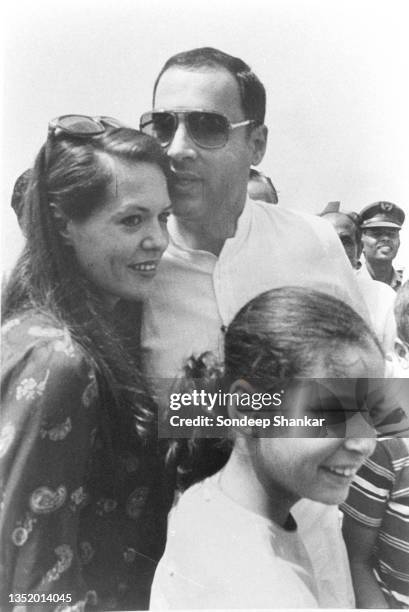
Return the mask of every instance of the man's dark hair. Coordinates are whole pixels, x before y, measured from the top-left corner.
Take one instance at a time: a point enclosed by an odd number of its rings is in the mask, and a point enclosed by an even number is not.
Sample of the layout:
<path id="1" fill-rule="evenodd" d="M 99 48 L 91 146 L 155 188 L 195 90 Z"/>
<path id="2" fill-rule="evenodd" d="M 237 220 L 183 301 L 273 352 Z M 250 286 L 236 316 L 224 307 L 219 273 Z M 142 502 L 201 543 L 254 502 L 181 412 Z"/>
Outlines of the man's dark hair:
<path id="1" fill-rule="evenodd" d="M 160 79 L 164 72 L 174 66 L 185 69 L 216 68 L 225 68 L 235 79 L 239 88 L 241 103 L 246 119 L 253 119 L 259 124 L 264 124 L 266 101 L 266 94 L 264 86 L 248 65 L 239 58 L 232 56 L 214 48 L 208 47 L 203 47 L 179 53 L 169 58 L 162 68 L 155 82 L 153 92 L 153 106 L 154 104 L 157 87 Z"/>

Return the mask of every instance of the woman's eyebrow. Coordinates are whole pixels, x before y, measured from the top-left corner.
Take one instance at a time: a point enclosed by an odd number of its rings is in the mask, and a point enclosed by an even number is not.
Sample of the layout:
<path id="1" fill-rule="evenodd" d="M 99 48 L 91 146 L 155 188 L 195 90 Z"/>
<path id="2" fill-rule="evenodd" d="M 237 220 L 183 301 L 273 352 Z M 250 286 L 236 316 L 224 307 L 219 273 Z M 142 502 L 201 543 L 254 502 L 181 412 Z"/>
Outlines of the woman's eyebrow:
<path id="1" fill-rule="evenodd" d="M 135 202 L 130 201 L 120 205 L 117 209 L 113 211 L 113 216 L 119 215 L 130 210 L 137 212 L 141 212 L 144 213 L 149 212 L 150 208 L 149 206 L 145 206 L 141 205 L 140 204 Z"/>
<path id="2" fill-rule="evenodd" d="M 131 212 L 136 213 L 148 214 L 152 212 L 151 206 L 144 206 L 138 203 L 130 201 L 121 205 L 118 209 L 113 212 L 111 218 L 115 219 L 121 216 L 125 213 Z M 157 213 L 161 214 L 165 212 L 169 212 L 169 213 L 173 212 L 172 206 L 171 204 L 160 210 Z"/>

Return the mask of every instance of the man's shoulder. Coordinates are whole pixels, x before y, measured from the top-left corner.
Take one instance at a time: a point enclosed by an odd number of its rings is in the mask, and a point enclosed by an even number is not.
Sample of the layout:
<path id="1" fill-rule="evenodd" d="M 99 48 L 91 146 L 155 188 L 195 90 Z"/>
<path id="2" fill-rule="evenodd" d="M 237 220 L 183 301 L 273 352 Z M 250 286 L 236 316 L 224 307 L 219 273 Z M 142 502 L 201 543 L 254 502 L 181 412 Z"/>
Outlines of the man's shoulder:
<path id="1" fill-rule="evenodd" d="M 270 218 L 276 219 L 281 219 L 294 222 L 300 219 L 300 218 L 308 222 L 312 220 L 313 224 L 317 219 L 320 223 L 320 218 L 312 214 L 289 207 L 290 208 L 277 205 L 274 206 L 265 202 L 252 200 L 248 206 L 251 206 L 255 216 L 260 216 L 265 215 Z"/>
<path id="2" fill-rule="evenodd" d="M 334 231 L 329 223 L 316 215 L 295 209 L 291 208 L 285 208 L 281 206 L 273 206 L 264 202 L 258 201 L 251 201 L 253 218 L 260 221 L 265 222 L 269 220 L 276 225 L 282 225 L 288 231 L 294 228 L 300 229 L 300 226 L 311 230 L 318 235 L 332 234 Z"/>
<path id="3" fill-rule="evenodd" d="M 375 295 L 377 295 L 384 300 L 393 303 L 396 297 L 396 294 L 392 287 L 380 281 L 373 279 L 369 274 L 367 275 L 363 273 L 362 274 L 359 269 L 356 274 L 359 286 L 363 289 L 370 292 Z"/>
<path id="4" fill-rule="evenodd" d="M 403 274 L 403 270 L 399 269 L 395 269 L 393 266 L 393 274 L 391 284 L 392 289 L 395 290 L 399 289 L 402 284 Z"/>

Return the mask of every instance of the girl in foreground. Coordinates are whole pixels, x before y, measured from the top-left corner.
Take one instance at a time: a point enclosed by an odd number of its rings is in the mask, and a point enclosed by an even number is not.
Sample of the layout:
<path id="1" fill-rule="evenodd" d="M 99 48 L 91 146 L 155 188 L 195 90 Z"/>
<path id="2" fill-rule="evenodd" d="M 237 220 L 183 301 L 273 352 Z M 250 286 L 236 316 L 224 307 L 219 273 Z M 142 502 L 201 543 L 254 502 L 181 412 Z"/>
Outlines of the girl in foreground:
<path id="1" fill-rule="evenodd" d="M 193 380 L 204 376 L 205 380 L 213 380 L 215 389 L 222 389 L 239 395 L 266 392 L 272 394 L 283 391 L 282 414 L 289 417 L 312 416 L 325 418 L 325 429 L 282 428 L 267 437 L 265 431 L 247 427 L 235 428 L 231 455 L 223 469 L 188 489 L 181 497 L 170 516 L 166 549 L 156 571 L 151 596 L 151 609 L 240 608 L 311 608 L 320 606 L 316 582 L 307 553 L 297 534 L 297 526 L 291 514 L 292 505 L 303 496 L 327 504 L 338 504 L 346 498 L 349 486 L 358 469 L 375 447 L 373 430 L 357 408 L 358 385 L 349 380 L 383 376 L 383 360 L 377 339 L 361 318 L 343 302 L 319 292 L 297 288 L 284 287 L 264 293 L 252 300 L 237 315 L 226 332 L 224 374 L 206 358 L 192 361 L 187 388 L 193 388 Z M 232 399 L 228 407 L 228 417 L 239 418 L 244 415 L 237 400 Z"/>
<path id="2" fill-rule="evenodd" d="M 137 305 L 146 295 L 167 242 L 166 222 L 170 205 L 167 188 L 167 164 L 160 146 L 148 137 L 107 118 L 64 116 L 50 123 L 48 140 L 38 154 L 24 201 L 22 223 L 27 240 L 25 249 L 10 279 L 4 299 L 1 435 L 2 478 L 1 561 L 2 609 L 25 604 L 31 609 L 83 610 L 85 606 L 102 610 L 146 609 L 155 565 L 163 550 L 168 500 L 165 491 L 155 421 L 155 408 L 139 371 L 138 316 L 126 317 L 127 311 L 138 312 Z"/>

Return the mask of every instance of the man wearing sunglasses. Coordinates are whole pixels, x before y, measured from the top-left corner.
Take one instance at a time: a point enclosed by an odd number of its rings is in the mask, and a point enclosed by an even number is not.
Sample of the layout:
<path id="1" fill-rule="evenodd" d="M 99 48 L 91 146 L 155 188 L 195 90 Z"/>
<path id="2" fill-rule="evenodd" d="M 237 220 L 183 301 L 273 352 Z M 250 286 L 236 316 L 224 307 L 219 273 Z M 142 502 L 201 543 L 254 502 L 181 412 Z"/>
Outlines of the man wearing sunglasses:
<path id="1" fill-rule="evenodd" d="M 190 354 L 211 350 L 219 354 L 222 347 L 222 330 L 244 304 L 261 292 L 282 285 L 302 285 L 324 290 L 348 301 L 359 313 L 364 308 L 348 261 L 333 229 L 320 219 L 263 203 L 247 201 L 247 186 L 250 169 L 262 160 L 267 145 L 267 129 L 264 124 L 266 97 L 264 86 L 248 65 L 239 59 L 212 48 L 200 48 L 175 55 L 166 62 L 155 82 L 153 94 L 153 110 L 143 114 L 140 120 L 141 130 L 158 138 L 170 158 L 173 180 L 171 195 L 174 213 L 169 222 L 170 243 L 155 280 L 152 298 L 146 308 L 143 336 L 149 373 L 160 378 L 173 378 Z"/>
<path id="2" fill-rule="evenodd" d="M 340 209 L 340 202 L 329 202 L 320 215 L 333 226 L 339 238 L 355 272 L 364 303 L 366 303 L 373 327 L 385 352 L 393 350 L 396 334 L 396 324 L 393 311 L 396 295 L 392 288 L 386 284 L 373 279 L 368 273 L 362 274 L 359 259 L 362 251 L 360 223 L 362 218 L 355 212 L 344 213 Z"/>
<path id="3" fill-rule="evenodd" d="M 360 313 L 364 309 L 350 265 L 334 230 L 321 219 L 261 202 L 247 201 L 247 185 L 250 168 L 262 162 L 267 142 L 267 129 L 264 123 L 266 95 L 262 83 L 244 61 L 212 48 L 202 48 L 177 54 L 167 61 L 156 79 L 153 94 L 153 109 L 141 116 L 140 130 L 157 137 L 169 156 L 174 179 L 171 193 L 174 215 L 169 221 L 170 245 L 161 262 L 150 300 L 146 303 L 142 337 L 146 357 L 145 368 L 158 385 L 171 381 L 191 354 L 210 350 L 220 357 L 223 345 L 223 331 L 240 308 L 259 293 L 281 285 L 301 285 L 323 290 L 345 300 Z M 309 542 L 305 542 L 312 555 L 316 571 L 322 580 L 323 599 L 329 607 L 353 607 L 352 589 L 336 513 L 309 503 L 297 513 L 302 517 L 301 532 L 309 532 Z M 331 549 L 331 560 L 325 554 Z"/>

